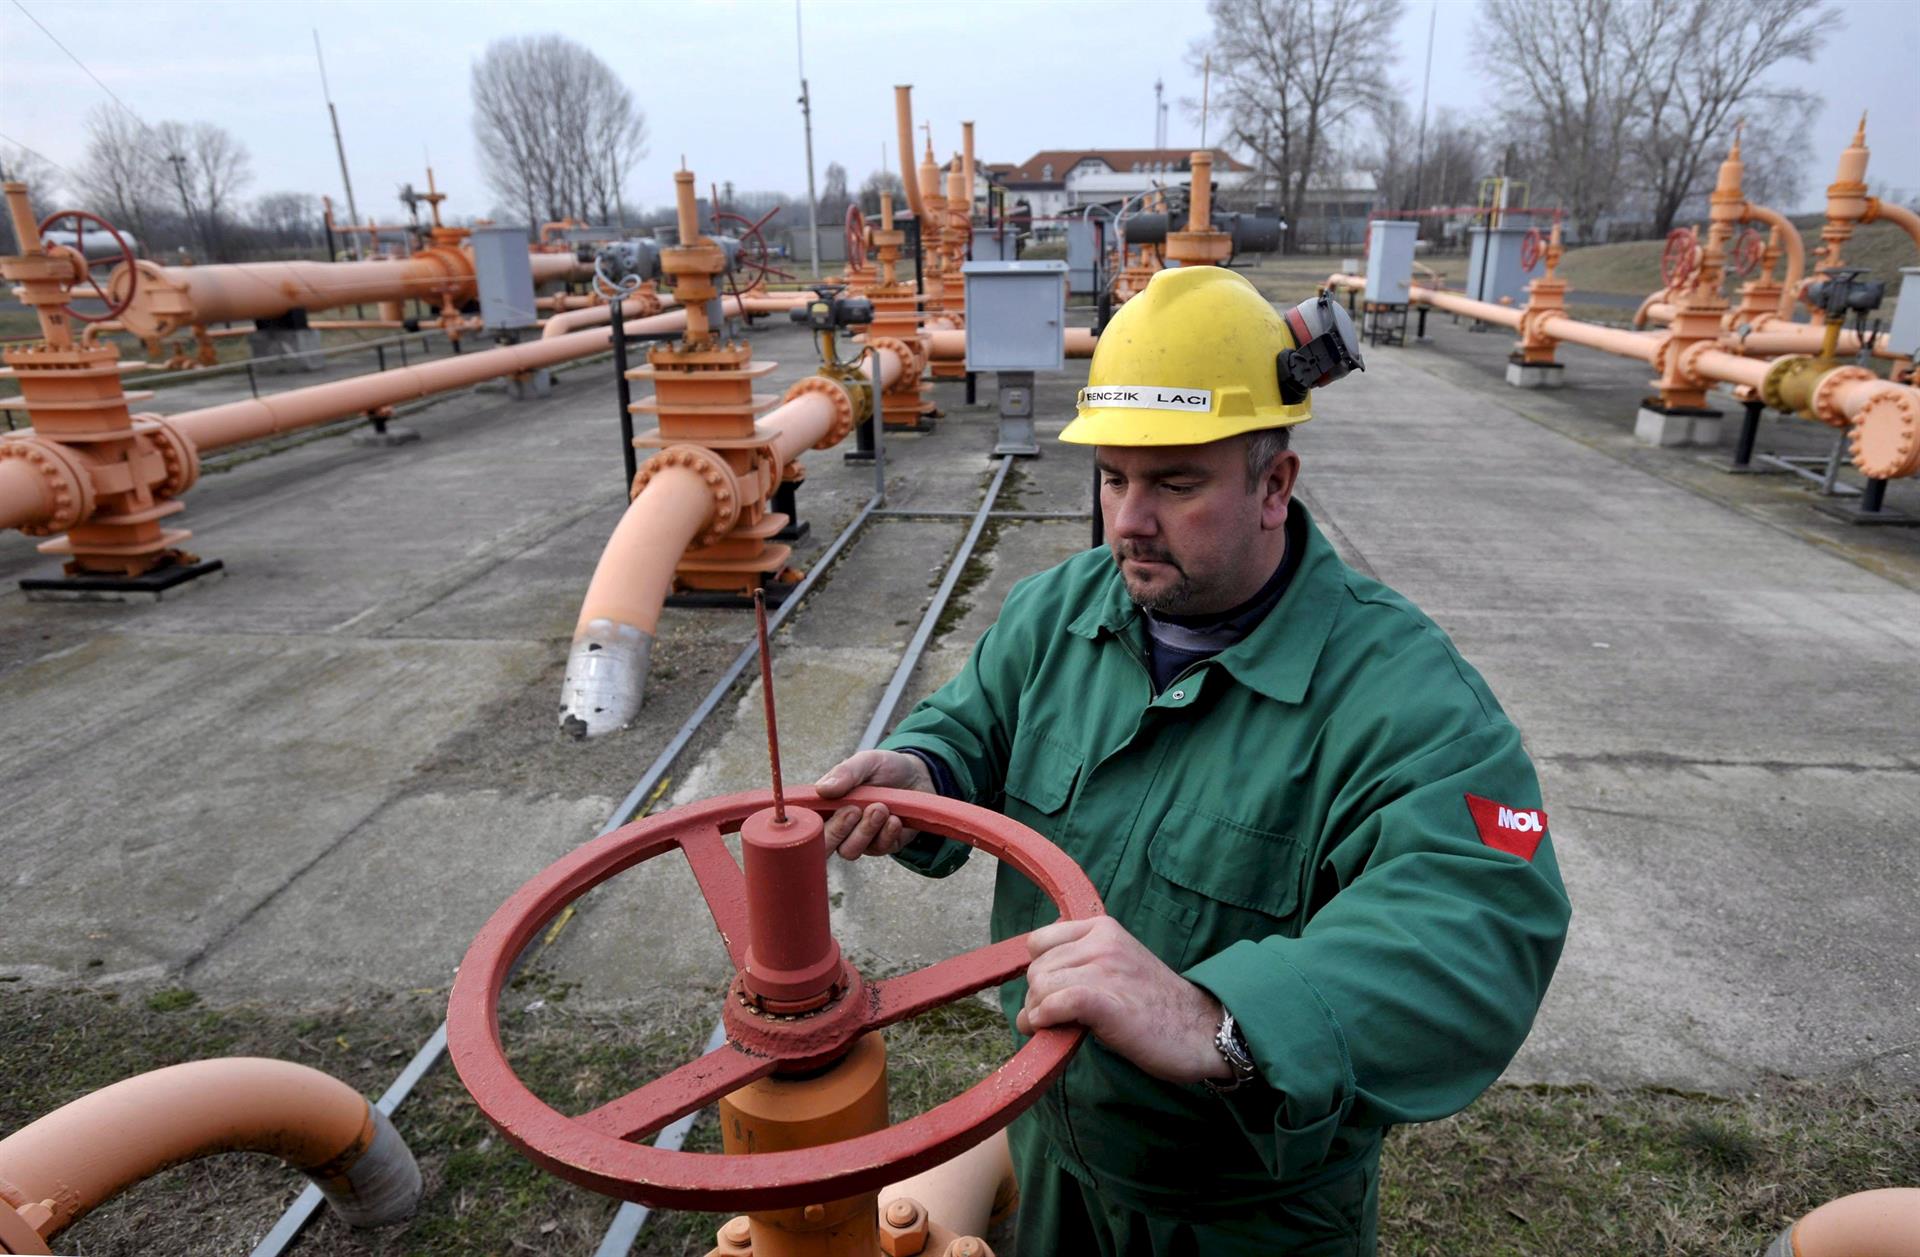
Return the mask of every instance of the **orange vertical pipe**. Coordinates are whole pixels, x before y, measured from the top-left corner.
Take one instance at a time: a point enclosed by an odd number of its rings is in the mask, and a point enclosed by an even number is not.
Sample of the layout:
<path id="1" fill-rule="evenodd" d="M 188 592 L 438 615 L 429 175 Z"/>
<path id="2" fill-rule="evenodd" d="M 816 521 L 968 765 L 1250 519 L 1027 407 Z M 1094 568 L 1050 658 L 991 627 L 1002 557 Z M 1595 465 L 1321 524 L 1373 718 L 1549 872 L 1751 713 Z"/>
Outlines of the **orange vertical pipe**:
<path id="1" fill-rule="evenodd" d="M 973 216 L 976 180 L 974 137 L 974 122 L 965 120 L 962 124 L 963 140 L 962 158 L 965 193 L 964 203 L 970 222 Z"/>
<path id="2" fill-rule="evenodd" d="M 915 166 L 915 149 L 912 132 L 911 85 L 896 85 L 895 89 L 897 133 L 897 149 L 902 180 L 911 212 L 918 219 L 924 220 L 925 213 L 921 193 L 916 181 Z"/>
<path id="3" fill-rule="evenodd" d="M 1191 153 L 1190 200 L 1190 211 L 1187 231 L 1192 232 L 1207 232 L 1211 230 L 1211 171 L 1212 159 L 1210 151 L 1202 150 Z"/>

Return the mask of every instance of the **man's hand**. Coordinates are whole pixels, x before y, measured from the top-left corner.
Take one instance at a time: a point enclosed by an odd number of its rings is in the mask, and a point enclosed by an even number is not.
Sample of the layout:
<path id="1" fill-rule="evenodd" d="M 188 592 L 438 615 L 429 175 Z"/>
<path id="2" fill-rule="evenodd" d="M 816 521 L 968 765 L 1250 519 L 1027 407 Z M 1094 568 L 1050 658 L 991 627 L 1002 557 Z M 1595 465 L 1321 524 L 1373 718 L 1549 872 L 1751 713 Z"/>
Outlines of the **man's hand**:
<path id="1" fill-rule="evenodd" d="M 1026 1035 L 1045 1027 L 1077 1022 L 1087 1027 L 1102 1043 L 1153 1077 L 1178 1083 L 1229 1079 L 1233 1071 L 1212 1041 L 1222 1018 L 1222 1005 L 1209 992 L 1181 977 L 1109 916 L 1059 922 L 1034 930 L 1028 937 L 1031 956 L 1025 1004 L 1016 1019 L 1016 1028 Z"/>
<path id="2" fill-rule="evenodd" d="M 926 764 L 914 755 L 877 749 L 858 752 L 828 771 L 815 785 L 822 798 L 837 798 L 862 785 L 936 792 Z M 894 854 L 915 837 L 918 832 L 907 828 L 883 803 L 872 803 L 863 810 L 850 805 L 839 809 L 825 822 L 825 840 L 829 850 L 850 861 L 863 855 L 885 856 Z"/>

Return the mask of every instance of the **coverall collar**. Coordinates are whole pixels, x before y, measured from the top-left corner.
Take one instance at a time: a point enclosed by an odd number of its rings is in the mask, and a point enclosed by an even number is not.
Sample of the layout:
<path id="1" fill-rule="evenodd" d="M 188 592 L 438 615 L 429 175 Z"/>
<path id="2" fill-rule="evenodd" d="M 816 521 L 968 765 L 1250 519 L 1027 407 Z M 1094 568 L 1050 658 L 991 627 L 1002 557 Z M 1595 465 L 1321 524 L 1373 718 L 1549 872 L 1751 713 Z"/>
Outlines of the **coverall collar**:
<path id="1" fill-rule="evenodd" d="M 1344 567 L 1297 495 L 1288 509 L 1300 512 L 1305 520 L 1306 547 L 1296 574 L 1277 604 L 1247 637 L 1208 661 L 1222 666 L 1237 682 L 1274 701 L 1296 705 L 1303 700 L 1337 614 Z M 1128 631 L 1142 613 L 1130 598 L 1117 568 L 1110 565 L 1102 592 L 1068 626 L 1068 632 L 1095 640 L 1103 630 L 1118 636 Z"/>

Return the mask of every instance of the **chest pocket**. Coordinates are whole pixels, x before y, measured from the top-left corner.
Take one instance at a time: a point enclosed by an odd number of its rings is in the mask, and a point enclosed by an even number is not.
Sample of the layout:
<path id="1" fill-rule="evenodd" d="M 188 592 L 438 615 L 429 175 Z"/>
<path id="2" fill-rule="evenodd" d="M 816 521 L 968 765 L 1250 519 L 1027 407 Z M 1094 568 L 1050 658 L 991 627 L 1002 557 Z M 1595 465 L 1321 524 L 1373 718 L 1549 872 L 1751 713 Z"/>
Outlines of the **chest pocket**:
<path id="1" fill-rule="evenodd" d="M 1259 827 L 1185 803 L 1176 803 L 1148 846 L 1148 863 L 1156 878 L 1143 888 L 1143 905 L 1175 931 L 1171 946 L 1154 949 L 1181 971 L 1237 941 L 1275 935 L 1297 936 L 1304 845 L 1284 832 Z"/>
<path id="2" fill-rule="evenodd" d="M 1084 760 L 1079 749 L 1035 731 L 1017 736 L 1005 776 L 1003 813 L 1063 847 L 1070 800 Z M 992 937 L 997 941 L 1051 922 L 1058 912 L 1039 890 L 1007 862 L 998 865 L 992 921 Z"/>

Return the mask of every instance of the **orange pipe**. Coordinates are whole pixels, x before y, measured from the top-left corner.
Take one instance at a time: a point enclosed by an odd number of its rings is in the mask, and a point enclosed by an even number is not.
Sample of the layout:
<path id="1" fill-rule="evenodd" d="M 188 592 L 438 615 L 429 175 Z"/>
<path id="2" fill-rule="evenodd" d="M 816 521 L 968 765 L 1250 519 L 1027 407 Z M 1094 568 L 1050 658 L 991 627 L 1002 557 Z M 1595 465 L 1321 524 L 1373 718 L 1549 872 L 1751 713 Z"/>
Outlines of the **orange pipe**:
<path id="1" fill-rule="evenodd" d="M 966 332 L 961 330 L 933 330 L 928 337 L 930 348 L 929 357 L 934 360 L 951 361 L 964 359 L 966 350 Z M 1065 356 L 1070 359 L 1091 358 L 1099 337 L 1089 328 L 1067 328 L 1065 332 Z"/>
<path id="2" fill-rule="evenodd" d="M 1200 150 L 1192 153 L 1190 159 L 1190 210 L 1187 231 L 1192 232 L 1211 232 L 1211 176 L 1212 156 L 1210 151 Z"/>
<path id="3" fill-rule="evenodd" d="M 1909 1257 L 1920 1252 L 1920 1188 L 1887 1188 L 1856 1193 L 1820 1206 L 1795 1223 L 1766 1250 L 1766 1257 Z"/>
<path id="4" fill-rule="evenodd" d="M 205 453 L 506 376 L 553 366 L 602 351 L 611 341 L 611 328 L 594 328 L 547 339 L 526 342 L 251 399 L 172 415 L 168 420 Z M 686 325 L 686 311 L 678 310 L 626 323 L 629 337 L 674 330 Z"/>
<path id="5" fill-rule="evenodd" d="M 915 152 L 912 130 L 911 85 L 896 85 L 895 89 L 898 156 L 901 174 L 910 210 L 915 218 L 925 222 L 925 213 L 921 190 L 915 175 Z"/>
<path id="6" fill-rule="evenodd" d="M 1652 362 L 1664 338 L 1659 334 L 1648 334 L 1583 322 L 1563 316 L 1556 316 L 1544 320 L 1541 325 L 1542 333 L 1555 340 L 1582 345 L 1605 352 Z M 1764 375 L 1764 364 L 1747 363 L 1759 368 Z"/>
<path id="7" fill-rule="evenodd" d="M 583 600 L 566 669 L 560 723 L 580 736 L 594 737 L 626 727 L 641 709 L 659 617 L 684 552 L 715 523 L 719 490 L 734 504 L 753 501 L 756 493 L 729 470 L 722 475 L 723 460 L 695 447 L 671 447 L 643 463 L 642 483 L 604 549 Z M 787 400 L 759 420 L 757 428 L 772 432 L 772 462 L 780 468 L 829 435 L 837 409 L 828 393 L 809 389 L 791 392 Z M 884 345 L 878 354 L 879 378 L 872 394 L 876 397 L 914 368 L 908 345 Z M 862 373 L 873 380 L 873 356 L 862 364 Z"/>
<path id="8" fill-rule="evenodd" d="M 1869 196 L 1867 200 L 1867 212 L 1861 221 L 1866 222 L 1882 219 L 1893 223 L 1903 229 L 1916 245 L 1920 247 L 1920 215 L 1904 206 Z"/>
<path id="9" fill-rule="evenodd" d="M 542 323 L 542 339 L 553 339 L 586 327 L 611 323 L 612 305 L 604 303 L 553 315 Z M 671 294 L 654 294 L 654 300 L 665 309 L 677 308 L 678 298 Z"/>
<path id="10" fill-rule="evenodd" d="M 436 246 L 406 259 L 327 263 L 296 261 L 167 267 L 143 260 L 134 264 L 141 272 L 137 290 L 121 321 L 130 332 L 146 337 L 166 336 L 180 327 L 279 317 L 295 309 L 316 310 L 452 292 L 457 299 L 471 299 L 477 292 L 470 255 L 457 248 Z M 588 278 L 592 267 L 568 254 L 532 254 L 529 258 L 535 284 Z M 129 281 L 125 262 L 109 277 L 108 292 L 119 294 Z"/>
<path id="11" fill-rule="evenodd" d="M 0 529 L 14 529 L 37 524 L 50 518 L 56 506 L 50 495 L 51 485 L 31 461 L 19 457 L 0 457 Z M 0 449 L 5 449 L 5 443 L 0 441 Z"/>
<path id="12" fill-rule="evenodd" d="M 1740 221 L 1758 220 L 1778 231 L 1785 244 L 1787 252 L 1787 268 L 1776 313 L 1783 319 L 1790 319 L 1805 276 L 1806 260 L 1804 242 L 1798 229 L 1783 215 L 1773 209 L 1748 202 Z"/>
<path id="13" fill-rule="evenodd" d="M 963 161 L 964 202 L 967 216 L 970 222 L 973 216 L 976 174 L 975 169 L 974 126 L 973 121 L 964 121 L 962 125 L 963 139 L 962 163 Z"/>
<path id="14" fill-rule="evenodd" d="M 230 1058 L 179 1064 L 119 1082 L 69 1103 L 0 1142 L 0 1198 L 23 1213 L 43 1204 L 47 1210 L 34 1227 L 47 1239 L 132 1185 L 170 1166 L 230 1150 L 272 1154 L 310 1176 L 338 1211 L 354 1225 L 379 1225 L 409 1216 L 420 1196 L 420 1176 L 412 1155 L 386 1118 L 348 1085 L 307 1066 L 261 1058 Z"/>

